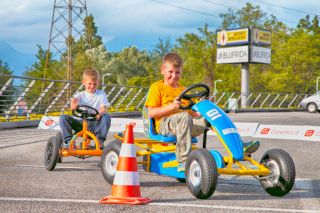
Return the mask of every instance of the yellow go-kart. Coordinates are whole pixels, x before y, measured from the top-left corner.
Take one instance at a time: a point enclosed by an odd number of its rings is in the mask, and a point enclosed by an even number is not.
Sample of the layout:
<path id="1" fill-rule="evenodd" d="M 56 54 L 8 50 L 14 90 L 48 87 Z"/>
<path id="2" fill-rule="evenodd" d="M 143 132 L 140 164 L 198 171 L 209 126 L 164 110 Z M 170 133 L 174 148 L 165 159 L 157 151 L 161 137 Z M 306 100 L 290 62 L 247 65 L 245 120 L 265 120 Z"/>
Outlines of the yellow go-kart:
<path id="1" fill-rule="evenodd" d="M 253 159 L 250 154 L 244 152 L 243 143 L 236 127 L 227 115 L 214 103 L 207 99 L 210 92 L 208 85 L 202 84 L 192 85 L 180 94 L 179 98 L 190 101 L 188 106 L 181 106 L 182 110 L 191 109 L 200 113 L 206 120 L 208 125 L 203 135 L 203 139 L 202 148 L 198 148 L 196 144 L 196 138 L 192 138 L 192 150 L 187 159 L 185 168 L 185 172 L 177 172 L 178 163 L 175 156 L 176 142 L 176 136 L 164 136 L 156 133 L 153 119 L 149 118 L 146 108 L 143 112 L 143 120 L 145 132 L 147 138 L 134 138 L 135 145 L 140 148 L 135 155 L 142 156 L 142 160 L 138 161 L 146 171 L 166 176 L 173 177 L 182 182 L 186 182 L 190 192 L 196 197 L 200 199 L 205 199 L 210 197 L 215 191 L 218 181 L 219 175 L 237 175 L 252 176 L 259 180 L 262 186 L 268 194 L 279 197 L 288 194 L 291 190 L 295 181 L 295 166 L 293 161 L 289 154 L 283 150 L 278 149 L 274 149 L 266 151 L 259 162 Z M 102 173 L 106 181 L 111 184 L 113 183 L 120 151 L 121 143 L 124 137 L 120 134 L 115 134 L 116 139 L 107 145 L 101 157 L 101 165 Z M 214 131 L 217 135 L 220 141 L 229 155 L 224 156 L 218 151 L 213 149 L 211 150 L 206 149 L 207 133 L 210 130 Z M 194 98 L 199 98 L 199 102 L 194 103 Z"/>

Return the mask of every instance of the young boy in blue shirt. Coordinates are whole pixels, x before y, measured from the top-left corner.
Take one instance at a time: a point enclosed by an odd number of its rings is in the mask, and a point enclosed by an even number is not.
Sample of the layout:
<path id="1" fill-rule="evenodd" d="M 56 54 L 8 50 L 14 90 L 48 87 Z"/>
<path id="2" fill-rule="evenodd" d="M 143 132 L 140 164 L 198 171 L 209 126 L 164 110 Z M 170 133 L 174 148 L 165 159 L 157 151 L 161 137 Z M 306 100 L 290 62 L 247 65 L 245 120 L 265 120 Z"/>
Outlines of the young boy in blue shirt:
<path id="1" fill-rule="evenodd" d="M 96 135 L 98 139 L 100 144 L 100 148 L 103 148 L 106 137 L 110 127 L 111 122 L 111 118 L 107 113 L 107 107 L 109 107 L 109 103 L 105 92 L 97 89 L 99 78 L 97 71 L 90 69 L 84 71 L 82 83 L 85 87 L 85 91 L 80 92 L 76 94 L 71 100 L 71 109 L 75 111 L 78 105 L 87 105 L 92 107 L 96 109 L 99 113 L 94 121 L 88 121 L 88 129 Z M 73 136 L 72 131 L 78 132 L 82 130 L 82 120 L 76 119 L 68 115 L 62 115 L 60 118 L 60 125 L 62 132 L 64 142 L 63 145 L 64 148 L 69 148 L 69 144 Z"/>

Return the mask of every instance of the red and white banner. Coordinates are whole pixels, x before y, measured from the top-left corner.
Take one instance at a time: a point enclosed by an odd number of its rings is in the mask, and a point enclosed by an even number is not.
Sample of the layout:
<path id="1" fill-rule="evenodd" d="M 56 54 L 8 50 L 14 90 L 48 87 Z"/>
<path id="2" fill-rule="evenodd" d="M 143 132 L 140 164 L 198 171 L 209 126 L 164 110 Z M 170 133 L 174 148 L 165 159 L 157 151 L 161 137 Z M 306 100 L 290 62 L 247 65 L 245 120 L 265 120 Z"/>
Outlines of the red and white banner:
<path id="1" fill-rule="evenodd" d="M 141 133 L 143 133 L 143 123 L 141 119 L 119 118 L 112 118 L 111 121 L 110 132 L 121 132 L 125 131 L 126 127 L 126 124 L 133 122 L 135 123 L 134 132 Z M 43 116 L 39 124 L 38 129 L 55 130 L 60 130 L 59 120 L 59 116 Z M 236 122 L 235 125 L 236 126 L 238 131 L 241 136 L 248 136 L 253 137 L 257 128 L 259 124 L 257 123 L 246 123 Z M 210 131 L 209 130 L 208 135 L 215 135 L 214 131 Z"/>
<path id="2" fill-rule="evenodd" d="M 236 126 L 240 136 L 247 137 L 261 138 L 280 139 L 298 140 L 311 141 L 320 141 L 320 126 L 304 126 L 282 125 L 273 125 L 254 123 L 239 122 L 235 122 L 235 126 Z M 143 133 L 143 124 L 141 119 L 119 118 L 112 118 L 111 123 L 110 132 L 123 132 L 126 128 L 126 124 L 133 122 L 135 123 L 134 132 L 139 133 Z M 59 120 L 59 116 L 43 116 L 39 124 L 38 129 L 55 130 L 60 130 Z M 215 135 L 214 131 L 209 131 L 207 135 Z"/>
<path id="3" fill-rule="evenodd" d="M 254 137 L 258 138 L 262 138 L 283 139 L 300 140 L 309 141 L 320 141 L 320 126 L 304 126 L 282 125 L 265 125 L 261 124 L 257 130 L 254 136 Z"/>
<path id="4" fill-rule="evenodd" d="M 140 119 L 119 118 L 118 118 L 112 118 L 111 121 L 110 132 L 120 132 L 125 131 L 126 127 L 126 124 L 133 122 L 135 123 L 135 126 L 134 131 L 136 132 L 143 133 L 143 127 L 142 120 Z M 60 129 L 59 120 L 59 116 L 43 116 L 39 124 L 38 129 L 53 130 L 62 130 Z"/>
<path id="5" fill-rule="evenodd" d="M 38 124 L 38 129 L 53 130 L 60 130 L 59 120 L 59 116 L 43 116 L 40 121 L 39 126 Z"/>

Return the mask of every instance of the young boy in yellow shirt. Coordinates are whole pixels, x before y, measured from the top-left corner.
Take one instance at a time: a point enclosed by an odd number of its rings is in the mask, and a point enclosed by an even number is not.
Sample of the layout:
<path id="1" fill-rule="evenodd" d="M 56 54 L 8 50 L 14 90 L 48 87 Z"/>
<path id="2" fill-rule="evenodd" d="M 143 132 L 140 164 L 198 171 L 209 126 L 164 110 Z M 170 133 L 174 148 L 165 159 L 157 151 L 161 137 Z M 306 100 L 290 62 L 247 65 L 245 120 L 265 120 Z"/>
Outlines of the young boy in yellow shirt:
<path id="1" fill-rule="evenodd" d="M 176 135 L 177 139 L 176 148 L 176 156 L 179 164 L 178 171 L 184 171 L 187 157 L 191 150 L 191 142 L 192 136 L 198 136 L 202 134 L 206 125 L 204 118 L 195 119 L 201 117 L 198 112 L 180 110 L 181 101 L 177 99 L 178 95 L 186 88 L 178 82 L 181 78 L 183 62 L 181 57 L 175 53 L 168 53 L 163 59 L 161 69 L 161 73 L 165 78 L 152 84 L 149 90 L 145 105 L 148 109 L 148 113 L 149 117 L 154 118 L 157 132 L 162 135 Z"/>
<path id="2" fill-rule="evenodd" d="M 179 83 L 182 74 L 183 60 L 177 53 L 168 53 L 163 59 L 161 69 L 161 73 L 164 79 L 156 82 L 151 85 L 148 94 L 145 105 L 148 109 L 148 114 L 150 118 L 154 118 L 157 132 L 162 135 L 176 135 L 177 139 L 176 148 L 176 157 L 179 164 L 178 169 L 179 172 L 185 171 L 185 165 L 188 155 L 191 151 L 192 145 L 191 141 L 193 137 L 199 136 L 203 133 L 206 126 L 205 119 L 197 112 L 191 110 L 185 111 L 180 110 L 181 100 L 176 99 L 185 88 L 184 86 Z M 245 144 L 245 148 L 250 147 L 252 152 L 256 151 L 260 145 L 256 142 L 252 143 Z"/>

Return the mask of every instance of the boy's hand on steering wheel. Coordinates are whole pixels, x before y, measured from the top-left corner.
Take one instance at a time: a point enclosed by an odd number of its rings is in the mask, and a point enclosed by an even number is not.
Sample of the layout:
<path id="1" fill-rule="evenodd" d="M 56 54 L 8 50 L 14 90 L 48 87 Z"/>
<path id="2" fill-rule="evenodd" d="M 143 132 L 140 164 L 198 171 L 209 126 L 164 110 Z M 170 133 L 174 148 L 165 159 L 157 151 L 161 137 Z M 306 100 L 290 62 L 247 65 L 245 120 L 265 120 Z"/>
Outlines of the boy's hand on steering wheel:
<path id="1" fill-rule="evenodd" d="M 96 120 L 100 120 L 101 116 L 102 115 L 98 114 L 95 116 Z"/>
<path id="2" fill-rule="evenodd" d="M 181 109 L 180 108 L 181 104 L 181 100 L 177 97 L 178 98 L 175 98 L 172 104 L 173 106 L 173 110 Z"/>

